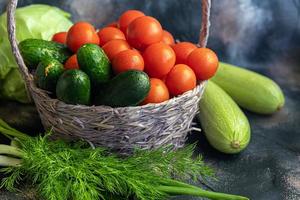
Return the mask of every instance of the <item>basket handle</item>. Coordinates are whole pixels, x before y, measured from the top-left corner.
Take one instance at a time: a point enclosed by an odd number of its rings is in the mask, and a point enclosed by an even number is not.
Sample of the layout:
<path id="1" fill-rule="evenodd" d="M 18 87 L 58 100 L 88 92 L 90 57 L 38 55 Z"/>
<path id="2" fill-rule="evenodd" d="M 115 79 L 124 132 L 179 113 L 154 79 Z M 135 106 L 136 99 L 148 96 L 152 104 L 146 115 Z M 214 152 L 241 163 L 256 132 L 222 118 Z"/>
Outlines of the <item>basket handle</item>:
<path id="1" fill-rule="evenodd" d="M 199 39 L 199 43 L 200 47 L 206 47 L 208 40 L 209 35 L 210 21 L 210 16 L 211 4 L 211 0 L 202 0 L 202 9 L 201 26 Z"/>
<path id="2" fill-rule="evenodd" d="M 28 91 L 29 85 L 30 87 L 33 82 L 33 79 L 26 66 L 23 59 L 17 44 L 16 33 L 15 13 L 18 1 L 19 0 L 10 0 L 7 6 L 7 26 L 9 41 L 11 45 L 13 54 L 15 58 L 21 72 L 22 76 L 25 81 L 27 89 Z"/>
<path id="3" fill-rule="evenodd" d="M 13 55 L 15 56 L 16 60 L 21 72 L 22 76 L 25 81 L 27 87 L 31 86 L 33 79 L 28 70 L 21 55 L 20 51 L 18 47 L 16 36 L 16 32 L 15 13 L 16 9 L 18 1 L 19 0 L 10 0 L 7 7 L 7 27 L 9 38 L 10 43 L 12 48 Z M 200 47 L 205 47 L 207 43 L 209 34 L 210 20 L 210 16 L 211 0 L 201 0 L 202 2 L 202 19 L 200 33 L 199 39 L 199 43 Z"/>

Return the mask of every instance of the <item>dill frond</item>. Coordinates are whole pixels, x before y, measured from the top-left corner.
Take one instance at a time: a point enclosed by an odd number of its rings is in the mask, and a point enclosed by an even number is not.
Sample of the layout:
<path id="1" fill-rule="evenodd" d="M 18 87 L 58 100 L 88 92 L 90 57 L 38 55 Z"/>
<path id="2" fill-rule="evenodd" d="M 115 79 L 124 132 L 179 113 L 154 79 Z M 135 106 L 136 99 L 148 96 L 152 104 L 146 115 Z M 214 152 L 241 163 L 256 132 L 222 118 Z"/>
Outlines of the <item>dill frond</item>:
<path id="1" fill-rule="evenodd" d="M 119 196 L 115 199 L 127 198 L 133 196 L 141 200 L 154 200 L 163 199 L 169 195 L 159 190 L 159 186 L 163 183 L 167 183 L 174 178 L 180 180 L 191 179 L 195 179 L 200 176 L 204 177 L 212 175 L 211 169 L 204 165 L 201 157 L 192 159 L 194 146 L 190 146 L 177 151 L 171 151 L 170 147 L 161 148 L 157 150 L 149 151 L 136 150 L 133 156 L 122 158 L 110 153 L 105 148 L 85 148 L 85 144 L 81 143 L 77 143 L 74 145 L 61 141 L 50 141 L 45 137 L 39 137 L 22 140 L 20 143 L 24 152 L 22 164 L 20 167 L 5 168 L 5 172 L 10 175 L 3 182 L 1 185 L 9 189 L 14 189 L 14 185 L 18 183 L 23 175 L 34 184 L 37 185 L 39 193 L 44 199 L 51 200 L 64 200 L 68 199 L 83 200 L 111 199 L 112 196 Z"/>

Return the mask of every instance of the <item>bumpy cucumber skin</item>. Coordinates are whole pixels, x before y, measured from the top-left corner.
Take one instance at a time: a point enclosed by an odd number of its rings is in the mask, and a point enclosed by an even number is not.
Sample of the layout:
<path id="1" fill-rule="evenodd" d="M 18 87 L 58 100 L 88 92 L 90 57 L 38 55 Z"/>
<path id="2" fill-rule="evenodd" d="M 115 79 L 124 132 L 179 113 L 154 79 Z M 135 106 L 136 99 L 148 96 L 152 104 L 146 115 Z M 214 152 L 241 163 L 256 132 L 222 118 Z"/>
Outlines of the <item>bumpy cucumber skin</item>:
<path id="1" fill-rule="evenodd" d="M 201 124 L 202 128 L 204 131 L 207 139 L 211 145 L 216 149 L 224 153 L 231 154 L 239 153 L 241 151 L 246 148 L 250 141 L 251 133 L 249 122 L 247 118 L 238 106 L 228 94 L 213 82 L 208 81 L 203 97 L 200 101 L 199 105 L 200 111 L 197 117 Z"/>
<path id="2" fill-rule="evenodd" d="M 94 86 L 98 86 L 109 81 L 111 77 L 111 69 L 110 62 L 104 51 L 98 45 L 92 44 L 85 44 L 78 50 L 77 55 L 77 59 L 81 70 L 85 72 L 90 78 L 91 81 Z"/>
<path id="3" fill-rule="evenodd" d="M 47 58 L 52 58 L 57 60 L 61 63 L 64 63 L 72 54 L 65 45 L 50 41 L 48 41 L 40 39 L 27 39 L 20 42 L 19 47 L 22 56 L 27 67 L 31 69 L 35 69 L 39 63 L 40 62 L 44 59 Z"/>
<path id="4" fill-rule="evenodd" d="M 95 100 L 95 105 L 105 105 L 113 107 L 118 107 L 135 106 L 142 102 L 148 94 L 150 90 L 150 83 L 149 78 L 147 74 L 141 71 L 135 70 L 128 70 L 128 71 L 121 73 L 116 76 L 109 82 L 105 85 L 97 92 Z"/>
<path id="5" fill-rule="evenodd" d="M 58 61 L 54 59 L 48 58 L 46 58 L 40 62 L 35 73 L 34 79 L 37 84 L 39 88 L 50 91 L 51 92 L 55 92 L 57 82 L 59 78 L 64 71 L 64 66 Z"/>
<path id="6" fill-rule="evenodd" d="M 229 94 L 236 102 L 239 105 L 243 108 L 256 113 L 263 114 L 271 114 L 277 111 L 284 106 L 285 100 L 284 95 L 281 89 L 275 82 L 268 78 L 264 76 L 246 69 L 241 68 L 228 64 L 220 63 L 219 68 L 215 76 L 211 80 L 217 84 Z"/>
<path id="7" fill-rule="evenodd" d="M 91 89 L 91 85 L 90 80 L 87 74 L 80 70 L 74 69 L 72 70 L 68 70 L 63 73 L 60 77 L 57 83 L 56 90 L 56 94 L 58 99 L 68 104 L 70 104 L 77 105 L 75 104 L 89 105 L 90 103 Z"/>

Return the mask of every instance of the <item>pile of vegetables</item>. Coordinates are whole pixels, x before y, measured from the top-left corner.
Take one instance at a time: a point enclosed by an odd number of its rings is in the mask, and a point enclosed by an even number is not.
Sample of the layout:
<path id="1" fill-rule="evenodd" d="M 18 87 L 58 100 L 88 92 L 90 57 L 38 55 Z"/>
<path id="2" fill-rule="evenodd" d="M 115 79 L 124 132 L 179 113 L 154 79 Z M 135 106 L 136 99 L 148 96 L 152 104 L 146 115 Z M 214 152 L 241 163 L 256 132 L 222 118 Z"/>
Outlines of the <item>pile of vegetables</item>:
<path id="1" fill-rule="evenodd" d="M 115 107 L 135 106 L 163 102 L 174 96 L 180 95 L 195 88 L 198 81 L 207 80 L 214 75 L 218 67 L 218 59 L 215 53 L 207 48 L 199 48 L 190 42 L 180 42 L 175 44 L 173 36 L 163 28 L 156 19 L 136 10 L 128 10 L 121 15 L 118 21 L 103 28 L 98 31 L 90 24 L 86 22 L 77 22 L 66 32 L 61 32 L 54 34 L 51 42 L 38 39 L 30 39 L 24 40 L 19 44 L 20 50 L 26 64 L 31 70 L 35 70 L 35 80 L 39 88 L 49 91 L 53 96 L 66 103 L 71 104 L 94 105 L 105 105 Z"/>
<path id="2" fill-rule="evenodd" d="M 37 4 L 17 9 L 15 16 L 17 30 L 16 35 L 18 42 L 29 38 L 43 39 L 49 41 L 54 33 L 67 30 L 71 27 L 72 23 L 69 19 L 70 18 L 70 14 L 63 11 L 58 8 L 46 5 L 39 5 Z M 18 101 L 22 103 L 30 103 L 25 87 L 24 82 L 20 74 L 14 57 L 12 53 L 10 44 L 8 40 L 7 27 L 6 12 L 0 16 L 0 87 L 0 98 Z"/>
<path id="3" fill-rule="evenodd" d="M 125 199 L 132 197 L 143 200 L 157 200 L 164 199 L 169 196 L 180 195 L 190 195 L 210 198 L 211 199 L 234 200 L 247 200 L 248 198 L 240 196 L 207 191 L 195 186 L 181 182 L 188 179 L 197 180 L 199 177 L 206 178 L 212 175 L 212 170 L 203 163 L 201 157 L 191 159 L 193 152 L 193 146 L 186 147 L 177 151 L 173 151 L 168 147 L 151 151 L 144 151 L 138 150 L 131 156 L 122 158 L 115 155 L 102 148 L 92 148 L 83 143 L 70 144 L 63 141 L 52 141 L 48 140 L 47 136 L 33 138 L 14 129 L 0 119 L 0 132 L 6 136 L 13 139 L 12 145 L 0 145 L 0 166 L 7 166 L 1 170 L 9 175 L 3 179 L 2 186 L 10 190 L 14 190 L 18 183 L 22 180 L 26 180 L 37 186 L 37 191 L 41 198 L 48 200 L 64 200 L 68 199 L 79 200 L 116 199 L 116 200 Z"/>

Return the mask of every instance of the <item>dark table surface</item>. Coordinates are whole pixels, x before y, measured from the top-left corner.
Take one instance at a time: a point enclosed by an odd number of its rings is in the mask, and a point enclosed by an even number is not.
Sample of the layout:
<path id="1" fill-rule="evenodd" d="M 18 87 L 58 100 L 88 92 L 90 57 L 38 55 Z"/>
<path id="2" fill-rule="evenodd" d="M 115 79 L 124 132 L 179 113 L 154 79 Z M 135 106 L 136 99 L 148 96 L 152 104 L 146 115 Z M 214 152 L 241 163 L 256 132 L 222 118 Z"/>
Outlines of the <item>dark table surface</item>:
<path id="1" fill-rule="evenodd" d="M 237 155 L 224 155 L 211 148 L 205 139 L 203 134 L 196 133 L 190 134 L 190 142 L 199 141 L 197 152 L 203 155 L 206 161 L 215 168 L 218 176 L 218 181 L 209 183 L 208 187 L 214 190 L 219 191 L 245 195 L 254 200 L 300 200 L 300 33 L 299 24 L 300 0 L 294 0 L 285 1 L 279 0 L 247 0 L 241 1 L 224 0 L 220 1 L 213 1 L 211 35 L 208 46 L 217 52 L 221 60 L 257 71 L 275 80 L 282 88 L 286 97 L 286 106 L 276 114 L 268 116 L 262 116 L 251 113 L 245 111 L 251 123 L 252 136 L 251 142 L 245 151 Z M 73 20 L 87 20 L 100 27 L 100 26 L 116 19 L 121 12 L 130 8 L 140 9 L 160 20 L 163 26 L 181 40 L 196 42 L 198 38 L 198 32 L 200 25 L 200 0 L 165 0 L 161 1 L 147 0 L 89 0 L 84 7 L 80 6 L 87 0 L 65 1 L 54 0 L 50 1 L 40 0 L 24 0 L 20 2 L 23 6 L 32 3 L 45 3 L 61 7 L 73 14 Z M 6 119 L 11 124 L 27 132 L 37 133 L 42 128 L 33 105 L 23 105 L 13 102 L 0 101 L 0 117 Z M 23 199 L 23 195 L 10 193 L 3 191 L 0 195 L 0 199 Z M 7 0 L 0 0 L 0 13 L 4 10 Z M 200 199 L 189 197 L 178 197 L 177 199 Z"/>

